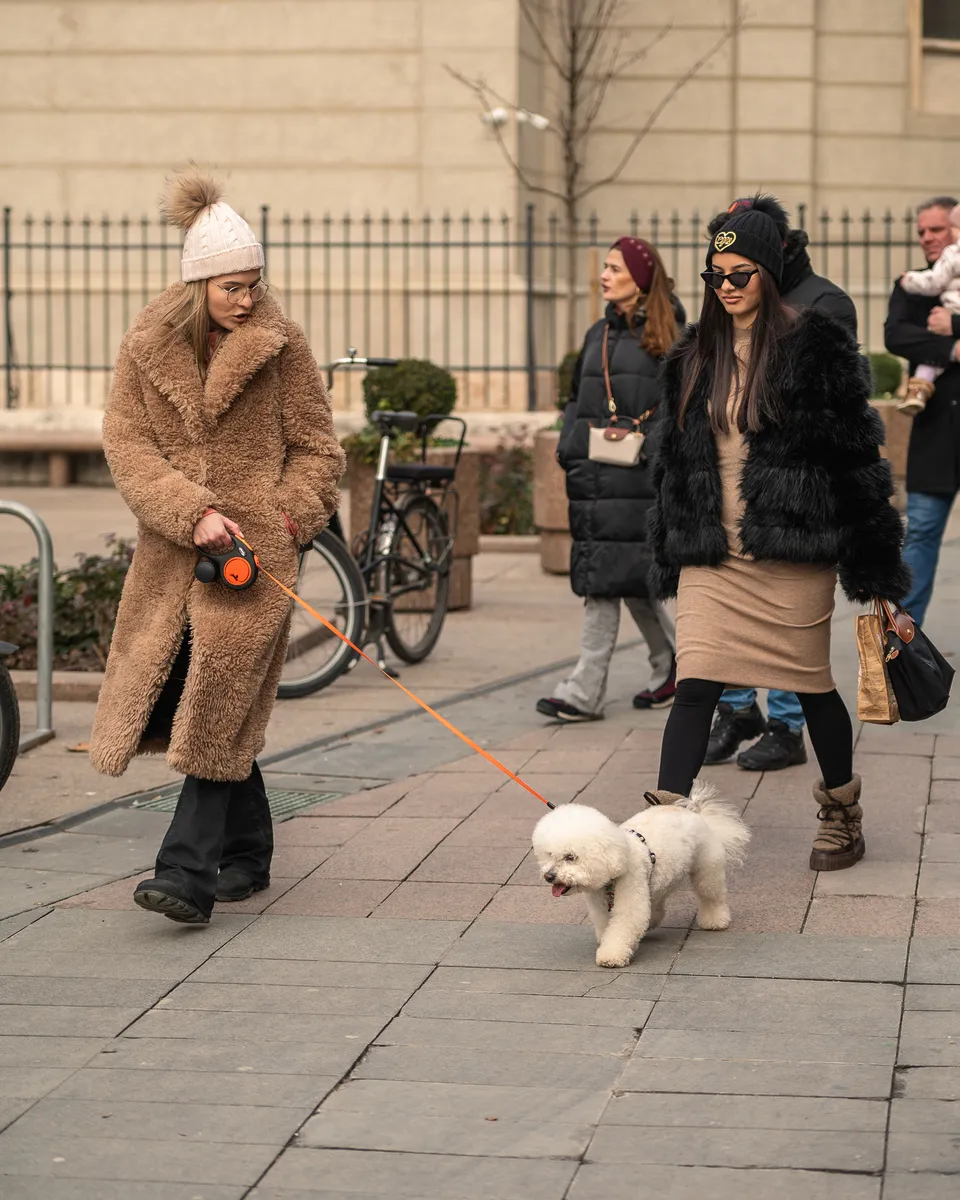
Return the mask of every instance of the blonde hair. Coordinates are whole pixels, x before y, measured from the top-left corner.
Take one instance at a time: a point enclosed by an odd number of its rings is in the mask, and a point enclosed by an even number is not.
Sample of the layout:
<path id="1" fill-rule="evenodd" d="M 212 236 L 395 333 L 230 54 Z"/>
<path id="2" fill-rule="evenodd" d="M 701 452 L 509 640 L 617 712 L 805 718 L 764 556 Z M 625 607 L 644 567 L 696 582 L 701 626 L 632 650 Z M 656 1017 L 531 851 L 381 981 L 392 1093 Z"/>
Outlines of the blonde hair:
<path id="1" fill-rule="evenodd" d="M 205 379 L 207 370 L 208 340 L 211 327 L 207 299 L 207 279 L 174 285 L 173 294 L 168 302 L 160 311 L 157 318 L 160 325 L 168 328 L 168 333 L 164 340 L 167 346 L 179 336 L 185 337 L 193 352 L 201 379 Z"/>

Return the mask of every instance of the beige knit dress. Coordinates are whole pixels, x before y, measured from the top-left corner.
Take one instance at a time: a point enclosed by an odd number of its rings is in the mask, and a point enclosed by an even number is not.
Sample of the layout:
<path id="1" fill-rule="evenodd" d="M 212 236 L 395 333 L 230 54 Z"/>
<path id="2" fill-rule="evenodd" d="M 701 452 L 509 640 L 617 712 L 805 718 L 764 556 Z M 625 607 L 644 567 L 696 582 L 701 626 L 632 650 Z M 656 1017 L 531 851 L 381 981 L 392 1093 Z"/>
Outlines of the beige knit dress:
<path id="1" fill-rule="evenodd" d="M 795 692 L 822 693 L 835 689 L 830 666 L 830 629 L 834 608 L 837 571 L 834 565 L 757 562 L 743 553 L 739 528 L 745 507 L 739 490 L 748 447 L 743 434 L 737 429 L 736 412 L 750 344 L 750 331 L 735 331 L 735 348 L 741 367 L 728 401 L 729 433 L 715 435 L 722 494 L 722 520 L 730 549 L 729 557 L 717 567 L 685 567 L 681 570 L 677 602 L 677 679 L 698 678 L 734 686 L 772 688 Z"/>

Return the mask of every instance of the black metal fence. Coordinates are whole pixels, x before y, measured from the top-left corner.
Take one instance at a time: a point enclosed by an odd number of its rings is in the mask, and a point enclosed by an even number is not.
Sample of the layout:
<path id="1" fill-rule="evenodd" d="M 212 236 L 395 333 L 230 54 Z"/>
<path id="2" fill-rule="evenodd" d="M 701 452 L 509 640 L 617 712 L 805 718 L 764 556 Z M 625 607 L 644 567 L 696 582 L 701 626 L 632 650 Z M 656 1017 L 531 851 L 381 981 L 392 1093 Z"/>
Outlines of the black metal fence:
<path id="1" fill-rule="evenodd" d="M 430 358 L 458 376 L 463 407 L 473 411 L 548 408 L 555 398 L 555 368 L 567 350 L 566 243 L 560 219 L 529 206 L 518 219 L 509 216 L 277 217 L 264 206 L 257 217 L 271 284 L 280 290 L 287 312 L 304 326 L 318 360 L 326 363 L 355 345 L 362 354 Z M 140 308 L 179 275 L 180 242 L 177 231 L 153 219 L 20 216 L 8 208 L 3 211 L 3 403 L 8 407 L 100 407 L 105 396 L 118 343 Z M 863 343 L 871 350 L 881 348 L 883 315 L 892 278 L 918 261 L 913 214 L 811 215 L 800 205 L 795 220 L 808 231 L 814 268 L 844 286 L 858 305 Z M 707 215 L 630 215 L 620 229 L 604 228 L 595 216 L 584 222 L 577 234 L 575 328 L 581 330 L 601 312 L 596 280 L 605 250 L 618 234 L 644 235 L 658 246 L 690 314 L 699 307 Z M 338 406 L 357 405 L 357 394 L 338 394 Z"/>

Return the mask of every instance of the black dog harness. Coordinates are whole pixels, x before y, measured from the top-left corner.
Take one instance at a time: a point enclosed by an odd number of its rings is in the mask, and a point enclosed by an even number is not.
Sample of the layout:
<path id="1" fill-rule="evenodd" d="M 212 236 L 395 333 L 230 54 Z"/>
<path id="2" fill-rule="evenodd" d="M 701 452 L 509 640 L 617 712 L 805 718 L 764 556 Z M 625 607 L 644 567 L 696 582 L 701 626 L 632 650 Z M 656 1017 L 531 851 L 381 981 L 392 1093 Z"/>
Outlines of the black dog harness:
<path id="1" fill-rule="evenodd" d="M 650 847 L 645 837 L 640 832 L 633 829 L 627 829 L 625 832 L 631 833 L 641 841 L 647 850 L 651 861 L 652 866 L 656 866 L 656 856 L 654 852 Z M 611 880 L 605 887 L 605 893 L 607 898 L 608 912 L 612 910 L 614 902 L 615 888 L 615 881 Z"/>

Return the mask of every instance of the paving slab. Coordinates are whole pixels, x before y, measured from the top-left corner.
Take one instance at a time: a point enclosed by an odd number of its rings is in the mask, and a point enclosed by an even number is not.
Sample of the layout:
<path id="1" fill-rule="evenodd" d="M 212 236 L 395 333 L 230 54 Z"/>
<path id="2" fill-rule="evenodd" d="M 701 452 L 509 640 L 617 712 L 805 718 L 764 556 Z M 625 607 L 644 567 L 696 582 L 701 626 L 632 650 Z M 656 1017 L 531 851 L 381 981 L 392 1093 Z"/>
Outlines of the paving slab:
<path id="1" fill-rule="evenodd" d="M 769 1200 L 774 1196 L 779 1200 L 879 1200 L 881 1183 L 880 1178 L 863 1175 L 847 1175 L 830 1172 L 774 1170 L 739 1170 L 718 1168 L 657 1166 L 651 1164 L 643 1169 L 643 1186 L 650 1196 L 662 1196 L 674 1200 L 703 1200 L 707 1195 L 722 1200 Z M 568 1195 L 568 1200 L 637 1200 L 637 1176 L 619 1164 L 588 1164 L 580 1168 Z"/>
<path id="2" fill-rule="evenodd" d="M 526 847 L 474 848 L 450 846 L 443 844 L 432 852 L 417 868 L 411 877 L 412 881 L 441 882 L 453 882 L 467 880 L 476 883 L 490 883 L 503 884 L 508 880 L 526 855 Z"/>
<path id="3" fill-rule="evenodd" d="M 296 884 L 271 905 L 270 916 L 355 917 L 368 917 L 399 886 L 399 881 L 328 879 L 314 873 Z"/>
<path id="4" fill-rule="evenodd" d="M 948 1011 L 911 1011 L 904 1014 L 898 1058 L 899 1063 L 906 1066 L 960 1066 L 960 1014 Z"/>
<path id="5" fill-rule="evenodd" d="M 917 891 L 917 895 L 923 899 L 944 898 L 960 901 L 960 862 L 944 862 L 924 861 L 921 867 Z"/>
<path id="6" fill-rule="evenodd" d="M 813 1034 L 805 1031 L 791 1034 L 782 1030 L 772 1033 L 753 1030 L 745 1032 L 720 1030 L 710 1027 L 698 1030 L 692 1029 L 654 1028 L 649 1026 L 643 1031 L 634 1053 L 635 1058 L 758 1061 L 789 1063 L 842 1063 L 893 1066 L 897 1052 L 896 1031 L 887 1036 L 847 1035 L 839 1038 L 832 1033 Z M 910 1014 L 917 1016 L 942 1016 L 947 1014 Z"/>
<path id="7" fill-rule="evenodd" d="M 66 1075 L 55 1088 L 46 1089 L 42 1094 L 51 1093 L 53 1098 L 124 1106 L 129 1102 L 140 1102 L 146 1094 L 155 1102 L 183 1103 L 185 1099 L 196 1105 L 250 1106 L 277 1109 L 306 1109 L 311 1112 L 337 1084 L 339 1076 L 303 1075 L 240 1071 L 161 1070 L 150 1068 L 113 1069 L 83 1068 Z"/>
<path id="8" fill-rule="evenodd" d="M 960 1101 L 960 1067 L 898 1067 L 895 1078 L 898 1096 L 911 1100 L 939 1100 Z"/>
<path id="9" fill-rule="evenodd" d="M 82 1179 L 56 1179 L 48 1177 L 21 1177 L 6 1176 L 4 1180 L 4 1200 L 90 1200 L 93 1194 L 97 1200 L 197 1200 L 199 1194 L 195 1185 L 179 1185 L 167 1183 L 150 1183 L 99 1178 L 94 1180 Z M 246 1186 L 227 1186 L 204 1184 L 201 1200 L 242 1200 L 247 1193 Z"/>
<path id="10" fill-rule="evenodd" d="M 233 1039 L 269 1042 L 308 1041 L 338 1045 L 353 1041 L 360 1049 L 371 1041 L 384 1023 L 378 1016 L 319 1016 L 305 1013 L 167 1011 L 155 1009 L 146 1013 L 129 1028 L 126 1036 L 132 1039 L 147 1038 L 165 1038 L 220 1041 Z"/>
<path id="11" fill-rule="evenodd" d="M 907 951 L 907 938 L 812 938 L 801 935 L 778 934 L 703 933 L 694 931 L 680 953 L 673 973 L 680 974 L 722 975 L 781 978 L 886 981 L 899 982 L 903 977 Z"/>
<path id="12" fill-rule="evenodd" d="M 0 1066 L 0 1097 L 7 1099 L 27 1099 L 34 1100 L 50 1093 L 75 1073 L 76 1067 L 55 1068 L 51 1067 L 40 1068 Z"/>
<path id="13" fill-rule="evenodd" d="M 835 936 L 882 937 L 909 937 L 912 931 L 917 906 L 912 896 L 902 897 L 878 895 L 871 895 L 867 903 L 862 895 L 824 895 L 816 894 L 810 903 L 803 926 L 804 934 Z"/>
<path id="14" fill-rule="evenodd" d="M 872 857 L 868 860 L 864 859 L 851 870 L 842 871 L 820 872 L 817 877 L 814 896 L 848 896 L 911 897 L 917 893 L 917 879 L 918 869 L 916 861 L 902 862 L 886 862 Z"/>
<path id="15" fill-rule="evenodd" d="M 925 1176 L 929 1174 L 948 1174 L 953 1176 L 955 1187 L 960 1170 L 960 1148 L 954 1114 L 954 1125 L 950 1133 L 927 1134 L 915 1129 L 904 1133 L 891 1130 L 889 1134 L 887 1164 L 889 1170 L 897 1172 L 923 1172 Z M 945 1102 L 938 1102 L 955 1110 L 956 1106 Z"/>
<path id="16" fill-rule="evenodd" d="M 412 1115 L 401 1109 L 385 1120 L 372 1122 L 367 1114 L 325 1110 L 308 1120 L 298 1138 L 298 1144 L 309 1147 L 475 1156 L 474 1162 L 493 1157 L 515 1159 L 575 1159 L 583 1154 L 591 1140 L 593 1130 L 591 1124 L 569 1125 L 547 1109 L 541 1119 L 461 1118 L 438 1115 Z"/>
<path id="17" fill-rule="evenodd" d="M 749 1128 L 697 1129 L 695 1136 L 685 1129 L 648 1128 L 640 1138 L 635 1128 L 606 1126 L 598 1130 L 590 1145 L 589 1160 L 593 1163 L 612 1162 L 637 1166 L 651 1164 L 742 1168 L 751 1170 L 779 1168 L 847 1172 L 880 1172 L 884 1161 L 884 1133 L 847 1131 L 754 1129 Z"/>
<path id="18" fill-rule="evenodd" d="M 932 937 L 915 940 L 911 947 L 906 979 L 912 983 L 947 984 L 960 985 L 960 937 Z"/>
<path id="19" fill-rule="evenodd" d="M 549 1052 L 493 1050 L 478 1050 L 473 1048 L 409 1046 L 375 1046 L 367 1052 L 353 1070 L 353 1077 L 359 1079 L 390 1079 L 410 1082 L 453 1083 L 531 1087 L 583 1088 L 593 1090 L 614 1087 L 624 1065 L 623 1059 L 612 1055 L 556 1054 Z"/>
<path id="20" fill-rule="evenodd" d="M 319 1042 L 313 1036 L 304 1042 L 248 1040 L 237 1038 L 222 1041 L 169 1037 L 152 1038 L 127 1036 L 111 1042 L 84 1062 L 97 1069 L 220 1072 L 298 1074 L 318 1076 L 343 1075 L 357 1058 L 362 1042 L 345 1041 L 341 1044 Z"/>
<path id="21" fill-rule="evenodd" d="M 525 1022 L 417 1018 L 402 1016 L 393 1020 L 376 1038 L 376 1046 L 415 1046 L 448 1047 L 459 1049 L 551 1051 L 566 1055 L 627 1055 L 636 1041 L 636 1031 L 629 1027 L 547 1024 L 540 1026 Z"/>
<path id="22" fill-rule="evenodd" d="M 944 985 L 908 984 L 904 994 L 904 1010 L 909 1011 L 947 1011 L 960 1012 L 960 985 Z"/>
<path id="23" fill-rule="evenodd" d="M 849 1131 L 867 1133 L 884 1133 L 887 1126 L 888 1104 L 879 1100 L 837 1099 L 789 1096 L 686 1095 L 665 1093 L 616 1092 L 600 1118 L 601 1125 L 687 1129 L 731 1129 L 805 1131 Z"/>
<path id="24" fill-rule="evenodd" d="M 31 1108 L 37 1101 L 33 1098 L 5 1097 L 0 1095 L 0 1133 Z"/>
<path id="25" fill-rule="evenodd" d="M 305 917 L 273 917 L 268 915 L 259 919 L 254 926 L 230 940 L 220 953 L 228 957 L 312 959 L 334 961 L 402 963 L 437 963 L 458 939 L 467 922 L 333 918 L 321 922 Z"/>
<path id="26" fill-rule="evenodd" d="M 36 1037 L 28 1035 L 12 1035 L 0 1032 L 0 1067 L 80 1067 L 100 1053 L 103 1046 L 107 1044 L 104 1038 L 56 1036 Z"/>
<path id="27" fill-rule="evenodd" d="M 150 1101 L 127 1099 L 120 1106 L 112 1102 L 50 1097 L 41 1100 L 17 1123 L 17 1133 L 25 1139 L 32 1137 L 40 1144 L 53 1144 L 64 1136 L 78 1138 L 142 1139 L 148 1130 L 150 1140 L 183 1143 L 231 1143 L 282 1147 L 311 1112 L 309 1106 L 291 1107 L 252 1106 L 235 1103 L 196 1103 L 188 1094 L 175 1101 Z"/>
<path id="28" fill-rule="evenodd" d="M 826 1009 L 817 1004 L 783 1007 L 768 1003 L 752 1008 L 733 1002 L 714 1002 L 704 999 L 676 1001 L 661 998 L 646 1025 L 648 1031 L 659 1030 L 694 1031 L 706 1029 L 723 1032 L 815 1036 L 823 1032 L 825 1011 L 831 1012 L 831 1028 L 836 1034 L 855 1036 L 868 1029 L 871 1034 L 896 1039 L 901 1018 L 899 1002 L 887 1006 L 884 1010 L 874 1009 L 865 1011 L 847 1007 Z"/>
<path id="29" fill-rule="evenodd" d="M 97 964 L 103 963 L 107 970 L 113 954 L 129 954 L 158 957 L 195 963 L 198 955 L 205 957 L 233 938 L 255 919 L 251 916 L 223 914 L 208 926 L 186 926 L 162 919 L 140 910 L 91 913 L 83 910 L 55 909 L 41 920 L 33 923 L 2 944 L 0 955 L 14 949 L 34 950 L 49 954 L 58 952 L 85 953 Z"/>
<path id="30" fill-rule="evenodd" d="M 352 987 L 333 987 L 232 983 L 207 983 L 191 978 L 164 997 L 161 1004 L 165 1011 L 200 1011 L 214 1013 L 303 1014 L 327 1017 L 368 1016 L 388 1020 L 408 999 L 410 991 L 383 988 L 374 990 Z"/>
<path id="31" fill-rule="evenodd" d="M 168 990 L 169 986 L 166 982 L 136 980 L 106 980 L 98 978 L 44 977 L 21 975 L 0 976 L 0 1004 L 113 1007 L 146 1009 L 156 1003 Z"/>
<path id="32" fill-rule="evenodd" d="M 552 996 L 547 1004 L 541 995 L 511 995 L 453 991 L 446 991 L 427 985 L 403 1006 L 403 1015 L 407 1017 L 514 1022 L 524 1022 L 547 1026 L 557 1025 L 614 1026 L 634 1028 L 644 1025 L 653 1007 L 653 1000 L 591 998 Z"/>
<path id="33" fill-rule="evenodd" d="M 660 995 L 667 976 L 596 970 L 580 971 L 512 968 L 439 966 L 435 969 L 419 994 L 427 996 L 436 991 L 487 996 L 494 994 L 545 997 L 564 996 L 655 1001 Z M 545 1004 L 542 1009 L 549 1010 L 553 1005 Z"/>
<path id="34" fill-rule="evenodd" d="M 574 1162 L 473 1157 L 469 1156 L 323 1149 L 294 1148 L 285 1153 L 262 1180 L 262 1188 L 323 1189 L 334 1193 L 366 1191 L 373 1195 L 442 1197 L 446 1200 L 475 1200 L 479 1196 L 495 1196 L 499 1200 L 554 1200 L 563 1195 L 576 1169 Z"/>
<path id="35" fill-rule="evenodd" d="M 107 876 L 131 873 L 150 865 L 156 851 L 155 839 L 152 833 L 136 838 L 76 834 L 71 831 L 51 835 L 32 841 L 0 848 L 0 869 L 14 869 L 23 868 L 40 871 L 76 873 L 85 872 Z"/>
<path id="36" fill-rule="evenodd" d="M 369 1079 L 351 1079 L 330 1096 L 323 1111 L 365 1114 L 373 1121 L 391 1120 L 400 1112 L 411 1116 L 514 1121 L 529 1120 L 535 1112 L 564 1124 L 597 1123 L 610 1101 L 609 1092 L 572 1089 L 411 1082 Z"/>
<path id="37" fill-rule="evenodd" d="M 442 958 L 443 965 L 455 966 L 511 967 L 580 970 L 591 967 L 596 952 L 593 930 L 578 925 L 532 926 L 495 922 L 477 922 Z M 670 971 L 685 933 L 661 929 L 644 939 L 632 963 L 622 971 L 660 974 Z M 599 982 L 606 971 L 596 967 Z"/>
<path id="38" fill-rule="evenodd" d="M 907 1174 L 888 1170 L 884 1180 L 884 1200 L 956 1200 L 957 1178 L 955 1174 L 946 1175 L 922 1174 Z"/>
<path id="39" fill-rule="evenodd" d="M 45 907 L 14 915 L 0 920 L 0 943 L 4 942 L 25 927 L 49 913 L 53 909 Z"/>
<path id="40" fill-rule="evenodd" d="M 191 982 L 327 988 L 338 987 L 353 989 L 401 991 L 409 995 L 431 974 L 432 966 L 387 963 L 262 959 L 234 959 L 217 955 L 204 962 L 191 976 Z"/>
<path id="41" fill-rule="evenodd" d="M 276 1146 L 211 1143 L 189 1143 L 179 1138 L 174 1142 L 142 1139 L 87 1138 L 58 1135 L 41 1138 L 22 1131 L 15 1125 L 0 1136 L 0 1155 L 6 1175 L 96 1180 L 100 1179 L 201 1184 L 254 1184 L 276 1157 Z"/>
<path id="42" fill-rule="evenodd" d="M 472 920 L 484 910 L 497 893 L 497 885 L 493 883 L 455 882 L 428 882 L 411 880 L 401 883 L 374 911 L 374 916 L 380 918 L 428 919 L 432 918 Z"/>
<path id="43" fill-rule="evenodd" d="M 54 1037 L 77 1038 L 104 1038 L 116 1036 L 140 1017 L 148 1005 L 131 1008 L 7 1003 L 2 1008 L 2 1027 L 5 1035 L 25 1035 L 39 1038 Z"/>
<path id="44" fill-rule="evenodd" d="M 154 955 L 144 948 L 138 953 L 120 953 L 102 957 L 83 951 L 54 951 L 10 945 L 12 941 L 0 945 L 0 977 L 30 976 L 42 979 L 66 979 L 108 981 L 150 981 L 175 983 L 204 963 L 211 952 L 201 938 L 194 940 L 192 933 L 185 938 L 182 949 L 176 954 Z"/>
<path id="45" fill-rule="evenodd" d="M 91 889 L 107 881 L 111 875 L 64 871 L 44 871 L 39 869 L 2 867 L 0 871 L 0 916 L 18 915 L 32 908 L 49 905 L 79 892 Z"/>
<path id="46" fill-rule="evenodd" d="M 648 1092 L 712 1093 L 727 1095 L 814 1096 L 883 1099 L 889 1098 L 892 1085 L 892 1072 L 889 1066 L 861 1065 L 846 1063 L 762 1061 L 682 1058 L 665 1059 L 635 1057 L 627 1064 L 617 1084 L 618 1090 Z"/>

